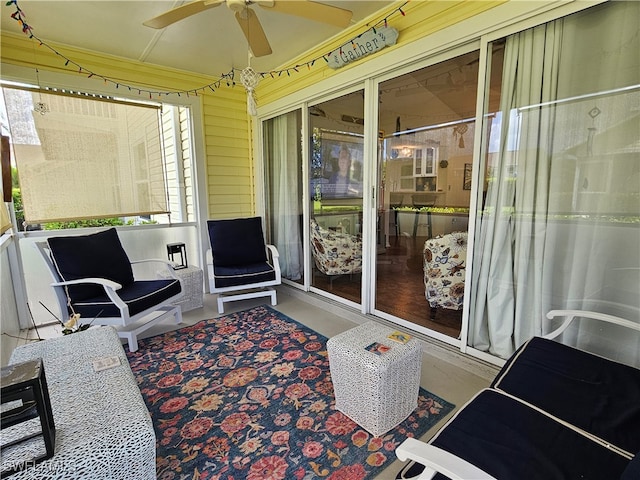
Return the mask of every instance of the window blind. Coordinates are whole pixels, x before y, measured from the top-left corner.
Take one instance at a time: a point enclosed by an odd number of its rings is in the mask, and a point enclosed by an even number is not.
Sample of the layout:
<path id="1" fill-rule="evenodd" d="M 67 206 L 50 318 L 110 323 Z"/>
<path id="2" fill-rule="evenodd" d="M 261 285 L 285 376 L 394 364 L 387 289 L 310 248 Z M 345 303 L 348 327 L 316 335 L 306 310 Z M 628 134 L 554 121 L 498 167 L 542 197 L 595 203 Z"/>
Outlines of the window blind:
<path id="1" fill-rule="evenodd" d="M 161 149 L 159 111 L 158 107 L 80 96 L 3 88 L 22 195 L 26 223 L 32 224 L 80 219 L 118 217 L 167 213 L 167 199 Z"/>

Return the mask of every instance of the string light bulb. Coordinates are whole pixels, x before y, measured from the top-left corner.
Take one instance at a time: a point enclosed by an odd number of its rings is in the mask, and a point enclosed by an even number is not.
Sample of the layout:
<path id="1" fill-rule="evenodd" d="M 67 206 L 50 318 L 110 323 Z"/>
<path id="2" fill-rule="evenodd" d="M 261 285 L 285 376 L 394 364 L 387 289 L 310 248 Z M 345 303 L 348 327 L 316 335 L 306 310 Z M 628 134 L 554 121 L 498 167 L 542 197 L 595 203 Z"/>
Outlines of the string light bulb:
<path id="1" fill-rule="evenodd" d="M 11 16 L 20 26 L 22 31 L 29 36 L 30 39 L 34 39 L 39 42 L 39 46 L 43 46 L 65 61 L 64 65 L 67 66 L 70 64 L 77 68 L 79 74 L 88 73 L 88 77 L 97 77 L 102 79 L 106 83 L 111 83 L 117 88 L 121 85 L 131 91 L 136 91 L 140 94 L 156 95 L 160 97 L 163 95 L 177 95 L 179 98 L 181 93 L 189 93 L 184 91 L 155 91 L 144 89 L 140 89 L 116 81 L 97 73 L 95 74 L 73 61 L 33 34 L 32 27 L 24 21 L 24 13 L 18 5 L 18 0 L 7 0 L 6 5 L 12 5 L 17 9 Z M 299 72 L 298 68 L 305 64 L 309 70 L 315 63 L 315 61 L 321 58 L 327 63 L 329 63 L 328 54 L 323 54 L 307 62 L 281 70 L 274 70 L 266 72 L 254 72 L 258 81 L 263 78 L 268 74 L 273 78 L 275 73 L 279 78 L 285 71 L 289 77 L 291 76 L 290 69 Z M 228 73 L 222 75 L 221 79 L 199 88 L 192 91 L 197 96 L 198 89 L 205 93 L 207 87 L 214 93 L 214 88 L 220 88 L 221 81 L 226 79 L 227 87 L 235 86 L 236 82 L 233 80 L 234 68 Z M 386 28 L 388 25 L 388 19 L 396 13 L 406 16 L 406 13 L 401 9 L 408 4 L 408 0 L 402 4 L 374 25 L 367 24 L 367 28 L 371 28 L 375 35 L 376 31 L 375 27 L 383 24 Z M 246 3 L 242 0 L 226 0 L 243 8 L 241 9 L 246 9 Z M 360 38 L 362 33 L 340 47 L 341 55 L 343 48 L 350 42 L 355 49 L 355 39 Z M 228 81 L 231 77 L 232 81 Z"/>

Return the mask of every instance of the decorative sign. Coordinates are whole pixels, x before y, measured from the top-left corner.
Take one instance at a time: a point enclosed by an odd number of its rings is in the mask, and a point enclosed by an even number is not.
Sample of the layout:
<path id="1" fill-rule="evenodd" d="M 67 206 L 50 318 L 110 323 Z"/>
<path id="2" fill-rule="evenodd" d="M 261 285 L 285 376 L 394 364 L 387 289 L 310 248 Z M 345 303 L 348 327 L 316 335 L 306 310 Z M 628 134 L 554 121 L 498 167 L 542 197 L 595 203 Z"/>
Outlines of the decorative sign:
<path id="1" fill-rule="evenodd" d="M 384 48 L 395 44 L 398 37 L 398 31 L 390 27 L 383 27 L 369 30 L 353 40 L 352 42 L 333 51 L 328 56 L 328 66 L 334 69 L 340 68 L 346 65 L 378 51 Z"/>

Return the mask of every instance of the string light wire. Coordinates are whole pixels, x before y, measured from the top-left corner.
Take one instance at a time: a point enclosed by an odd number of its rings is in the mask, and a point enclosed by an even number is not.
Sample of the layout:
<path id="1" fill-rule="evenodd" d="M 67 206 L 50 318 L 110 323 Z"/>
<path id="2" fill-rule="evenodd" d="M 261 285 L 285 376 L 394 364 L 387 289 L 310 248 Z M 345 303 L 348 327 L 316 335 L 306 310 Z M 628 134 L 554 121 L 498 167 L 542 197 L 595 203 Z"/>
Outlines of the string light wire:
<path id="1" fill-rule="evenodd" d="M 6 2 L 6 6 L 14 6 L 15 12 L 10 16 L 19 23 L 22 32 L 38 43 L 40 47 L 44 47 L 63 60 L 65 67 L 76 69 L 78 74 L 85 75 L 89 78 L 101 79 L 104 83 L 113 85 L 116 89 L 125 88 L 132 92 L 147 96 L 151 99 L 173 95 L 182 96 L 180 94 L 197 96 L 208 91 L 213 93 L 224 85 L 232 88 L 236 84 L 234 79 L 236 71 L 242 71 L 233 67 L 229 72 L 221 74 L 218 80 L 196 88 L 187 90 L 154 90 L 128 84 L 91 70 L 81 65 L 58 50 L 34 34 L 32 26 L 27 23 L 25 14 L 18 4 L 18 0 L 10 0 Z M 380 20 L 372 24 L 367 24 L 365 30 L 342 44 L 339 49 L 353 48 L 357 39 L 371 29 L 376 34 L 376 27 L 387 26 L 390 18 L 398 14 L 404 17 L 406 13 L 403 9 L 409 2 L 408 0 Z M 324 59 L 327 64 L 330 52 L 318 56 L 306 62 L 282 69 L 262 72 L 255 72 L 260 78 L 280 76 L 285 72 L 290 78 L 291 72 L 298 73 L 300 68 L 305 67 L 309 70 L 314 66 L 316 60 Z"/>

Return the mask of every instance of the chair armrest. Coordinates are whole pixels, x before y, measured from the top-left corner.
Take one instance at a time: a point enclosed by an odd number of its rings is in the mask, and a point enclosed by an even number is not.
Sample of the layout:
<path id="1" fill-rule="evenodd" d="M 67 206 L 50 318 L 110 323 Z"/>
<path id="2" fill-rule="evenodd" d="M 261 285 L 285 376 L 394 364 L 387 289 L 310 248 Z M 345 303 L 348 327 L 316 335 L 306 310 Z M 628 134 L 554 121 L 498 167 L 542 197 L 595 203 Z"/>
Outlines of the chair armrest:
<path id="1" fill-rule="evenodd" d="M 276 275 L 276 279 L 279 283 L 281 280 L 281 269 L 279 263 L 279 253 L 277 249 L 274 245 L 268 244 L 267 243 L 266 247 L 271 256 L 271 262 Z"/>
<path id="2" fill-rule="evenodd" d="M 136 264 L 150 263 L 154 263 L 154 262 L 163 264 L 170 267 L 174 264 L 173 263 L 167 260 L 161 259 L 144 259 L 140 260 L 133 261 L 129 262 L 133 265 Z"/>
<path id="3" fill-rule="evenodd" d="M 173 267 L 174 263 L 167 260 L 161 259 L 144 259 L 140 260 L 136 260 L 130 262 L 134 270 L 134 276 L 140 275 L 144 279 L 149 279 L 150 274 L 149 270 L 143 268 L 142 270 L 137 271 L 134 266 L 139 266 L 143 267 L 147 265 L 158 264 L 163 267 L 161 270 L 166 272 L 173 279 L 179 280 L 181 279 L 177 276 Z"/>
<path id="4" fill-rule="evenodd" d="M 279 253 L 274 245 L 268 244 L 266 246 L 269 251 L 271 254 L 272 258 L 277 258 L 279 257 Z"/>
<path id="5" fill-rule="evenodd" d="M 266 244 L 267 251 L 268 251 L 272 258 L 273 259 L 278 259 L 279 257 L 279 253 L 277 249 L 274 245 L 268 244 Z M 206 256 L 206 261 L 207 265 L 213 265 L 213 260 L 212 251 L 211 249 L 207 249 L 205 256 Z"/>
<path id="6" fill-rule="evenodd" d="M 118 290 L 122 288 L 122 285 L 116 282 L 102 278 L 86 278 L 84 279 L 80 279 L 67 281 L 55 282 L 50 285 L 53 287 L 62 287 L 70 285 L 93 284 L 102 286 L 106 294 L 115 305 L 119 308 L 124 308 L 126 305 L 116 292 Z M 59 308 L 63 309 L 62 304 Z"/>
<path id="7" fill-rule="evenodd" d="M 626 327 L 635 330 L 640 331 L 640 324 L 614 316 L 591 311 L 581 310 L 551 310 L 546 315 L 549 320 L 554 319 L 552 318 L 563 316 L 567 317 L 565 321 L 557 328 L 551 332 L 543 336 L 543 338 L 551 339 L 555 338 L 565 331 L 576 317 L 593 319 Z"/>
<path id="8" fill-rule="evenodd" d="M 497 480 L 482 470 L 470 463 L 446 451 L 434 446 L 412 438 L 408 438 L 396 448 L 396 455 L 400 461 L 412 460 L 425 466 L 425 470 L 416 479 L 431 479 L 437 471 L 453 480 L 465 480 L 469 479 L 480 480 Z"/>
<path id="9" fill-rule="evenodd" d="M 71 285 L 92 284 L 96 284 L 115 291 L 122 288 L 122 285 L 116 282 L 107 279 L 101 278 L 86 278 L 80 279 L 67 281 L 55 282 L 50 285 L 53 287 L 66 286 Z"/>

